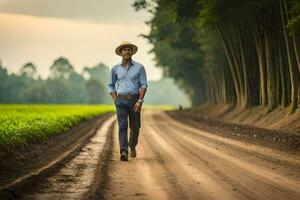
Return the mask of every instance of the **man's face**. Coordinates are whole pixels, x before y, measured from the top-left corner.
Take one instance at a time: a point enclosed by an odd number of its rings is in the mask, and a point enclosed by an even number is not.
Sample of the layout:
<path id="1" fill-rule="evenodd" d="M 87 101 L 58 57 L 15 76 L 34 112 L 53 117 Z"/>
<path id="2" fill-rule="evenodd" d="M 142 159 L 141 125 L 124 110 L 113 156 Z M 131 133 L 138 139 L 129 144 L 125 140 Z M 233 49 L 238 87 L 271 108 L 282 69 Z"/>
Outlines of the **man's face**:
<path id="1" fill-rule="evenodd" d="M 131 47 L 123 47 L 121 50 L 121 54 L 124 59 L 128 59 L 131 58 L 133 52 Z"/>

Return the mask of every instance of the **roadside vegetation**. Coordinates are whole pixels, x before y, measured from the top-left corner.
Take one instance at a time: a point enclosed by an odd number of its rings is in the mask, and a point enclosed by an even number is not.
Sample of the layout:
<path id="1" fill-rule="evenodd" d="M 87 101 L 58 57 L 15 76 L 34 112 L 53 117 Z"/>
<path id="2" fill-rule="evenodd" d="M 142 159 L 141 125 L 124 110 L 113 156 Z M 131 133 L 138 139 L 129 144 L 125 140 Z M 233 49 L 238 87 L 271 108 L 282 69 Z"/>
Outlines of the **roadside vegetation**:
<path id="1" fill-rule="evenodd" d="M 43 104 L 35 105 L 23 105 L 19 104 L 9 105 L 4 104 L 0 106 L 0 152 L 6 151 L 10 151 L 18 147 L 26 145 L 30 142 L 39 141 L 45 141 L 51 136 L 67 131 L 71 127 L 80 122 L 110 112 L 114 112 L 115 108 L 110 105 L 41 105 Z"/>
<path id="2" fill-rule="evenodd" d="M 227 104 L 244 109 L 256 106 L 262 106 L 268 113 L 278 107 L 289 107 L 290 113 L 294 113 L 299 105 L 300 93 L 299 85 L 300 79 L 300 0 L 253 0 L 249 1 L 219 0 L 136 0 L 133 4 L 136 10 L 145 10 L 153 15 L 152 19 L 146 22 L 149 26 L 150 30 L 149 34 L 143 35 L 153 46 L 150 52 L 154 52 L 156 64 L 162 68 L 165 76 L 172 77 L 186 92 L 192 100 L 193 107 L 202 105 L 206 103 L 213 104 Z"/>

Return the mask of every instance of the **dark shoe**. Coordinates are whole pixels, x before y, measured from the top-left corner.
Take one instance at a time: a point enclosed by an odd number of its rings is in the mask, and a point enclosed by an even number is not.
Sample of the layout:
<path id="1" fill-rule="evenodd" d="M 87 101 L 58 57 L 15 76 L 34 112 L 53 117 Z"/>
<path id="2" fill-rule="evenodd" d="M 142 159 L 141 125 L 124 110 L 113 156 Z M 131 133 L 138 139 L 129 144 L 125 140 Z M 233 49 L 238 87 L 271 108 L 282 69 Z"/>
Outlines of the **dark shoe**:
<path id="1" fill-rule="evenodd" d="M 132 149 L 130 149 L 130 157 L 136 157 L 136 149 L 134 148 Z"/>
<path id="2" fill-rule="evenodd" d="M 120 157 L 121 161 L 128 161 L 128 155 L 127 151 L 123 150 Z"/>

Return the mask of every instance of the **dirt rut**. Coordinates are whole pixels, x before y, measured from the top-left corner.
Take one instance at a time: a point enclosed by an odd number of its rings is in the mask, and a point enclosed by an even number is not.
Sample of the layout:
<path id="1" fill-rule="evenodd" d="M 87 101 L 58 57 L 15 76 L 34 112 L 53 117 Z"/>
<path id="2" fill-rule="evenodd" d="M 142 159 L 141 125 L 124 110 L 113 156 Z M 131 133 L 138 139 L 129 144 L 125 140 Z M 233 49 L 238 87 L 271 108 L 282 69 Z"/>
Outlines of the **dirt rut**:
<path id="1" fill-rule="evenodd" d="M 233 139 L 227 138 L 194 128 L 171 118 L 163 111 L 155 110 L 142 110 L 142 126 L 137 147 L 137 158 L 129 158 L 129 162 L 120 161 L 119 152 L 118 129 L 115 116 L 110 117 L 103 124 L 87 145 L 81 150 L 79 154 L 53 174 L 40 181 L 32 191 L 23 195 L 19 199 L 159 199 L 264 199 L 268 200 L 285 199 L 300 199 L 300 156 Z"/>
<path id="2" fill-rule="evenodd" d="M 129 162 L 121 162 L 119 158 L 119 149 L 118 145 L 117 130 L 114 134 L 114 142 L 112 163 L 109 173 L 109 180 L 104 196 L 107 199 L 300 199 L 300 157 L 275 150 L 215 135 L 189 126 L 172 119 L 162 111 L 156 111 L 144 110 L 142 117 L 142 127 L 137 148 L 137 158 L 129 158 Z"/>

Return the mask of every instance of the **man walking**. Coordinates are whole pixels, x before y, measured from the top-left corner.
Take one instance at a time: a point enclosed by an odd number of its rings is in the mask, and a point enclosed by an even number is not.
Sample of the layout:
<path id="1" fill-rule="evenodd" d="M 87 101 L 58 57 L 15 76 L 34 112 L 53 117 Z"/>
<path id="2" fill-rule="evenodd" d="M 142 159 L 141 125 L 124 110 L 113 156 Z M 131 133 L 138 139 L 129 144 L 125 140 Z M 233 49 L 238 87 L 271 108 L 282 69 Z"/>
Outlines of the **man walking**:
<path id="1" fill-rule="evenodd" d="M 109 84 L 109 92 L 113 100 L 116 107 L 119 130 L 119 136 L 120 158 L 123 161 L 128 161 L 128 145 L 130 148 L 130 157 L 136 157 L 136 146 L 138 143 L 139 130 L 141 126 L 141 117 L 140 113 L 142 106 L 143 100 L 148 86 L 146 72 L 144 66 L 140 63 L 133 61 L 131 57 L 137 52 L 138 48 L 137 46 L 127 41 L 120 44 L 115 50 L 116 54 L 122 57 L 122 61 L 114 66 L 111 70 Z M 130 134 L 129 143 L 128 140 L 127 131 L 128 129 L 128 116 L 129 118 Z"/>

